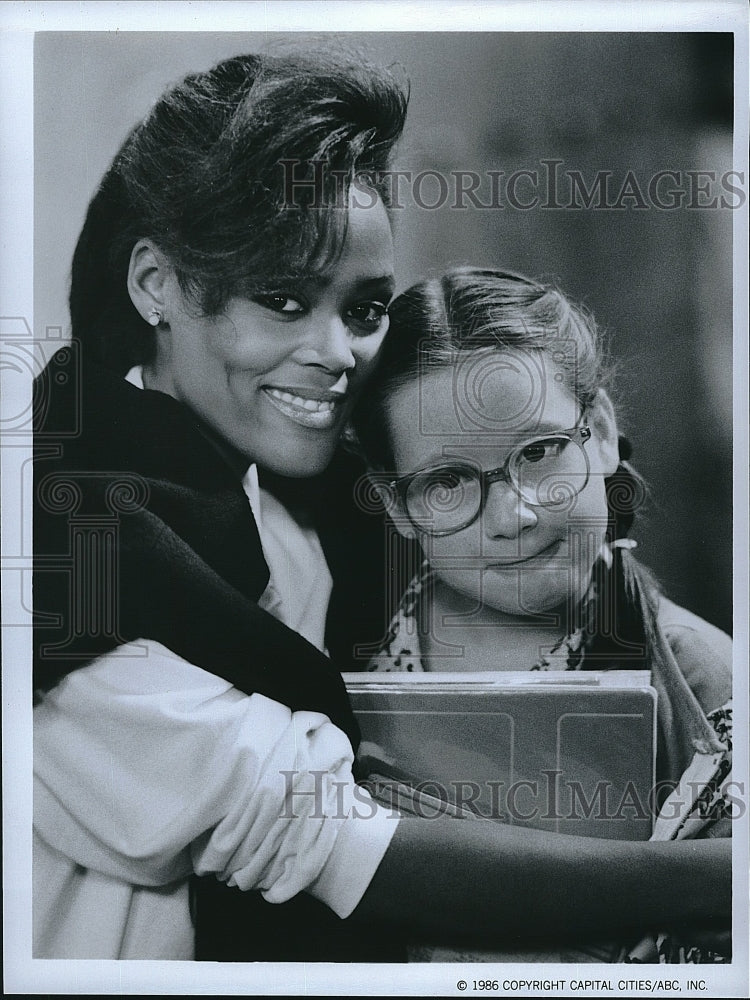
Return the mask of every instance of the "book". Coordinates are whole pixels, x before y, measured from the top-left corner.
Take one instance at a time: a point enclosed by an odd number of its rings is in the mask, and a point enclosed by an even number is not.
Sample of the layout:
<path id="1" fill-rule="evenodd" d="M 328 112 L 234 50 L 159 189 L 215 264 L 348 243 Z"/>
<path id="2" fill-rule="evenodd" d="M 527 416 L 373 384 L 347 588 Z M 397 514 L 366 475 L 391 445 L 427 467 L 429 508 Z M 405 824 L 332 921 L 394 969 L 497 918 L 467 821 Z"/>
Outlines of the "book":
<path id="1" fill-rule="evenodd" d="M 399 811 L 430 817 L 442 813 L 476 819 L 488 819 L 555 832 L 616 839 L 647 839 L 651 836 L 655 811 L 656 695 L 648 672 L 640 671 L 571 672 L 348 673 L 343 676 L 362 734 L 357 763 L 358 776 L 379 800 Z"/>

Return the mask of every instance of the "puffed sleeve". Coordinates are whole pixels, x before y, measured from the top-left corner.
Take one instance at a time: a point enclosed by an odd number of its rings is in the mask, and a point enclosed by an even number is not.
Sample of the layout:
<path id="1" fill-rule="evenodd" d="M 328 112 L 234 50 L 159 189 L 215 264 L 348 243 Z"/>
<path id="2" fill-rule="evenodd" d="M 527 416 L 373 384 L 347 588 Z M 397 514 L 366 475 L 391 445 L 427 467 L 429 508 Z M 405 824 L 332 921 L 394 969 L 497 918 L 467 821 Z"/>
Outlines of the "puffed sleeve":
<path id="1" fill-rule="evenodd" d="M 260 889 L 270 902 L 282 902 L 307 888 L 342 917 L 353 911 L 382 859 L 398 821 L 353 784 L 351 747 L 345 735 L 320 713 L 291 710 L 259 694 L 247 696 L 222 679 L 184 661 L 157 643 L 142 640 L 122 647 L 65 677 L 35 709 L 35 826 L 48 844 L 80 865 L 141 886 L 165 885 L 190 875 L 211 873 L 244 889 Z"/>
<path id="2" fill-rule="evenodd" d="M 732 698 L 732 640 L 727 634 L 686 609 L 662 598 L 659 616 L 659 621 L 684 678 L 706 714 L 718 709 Z"/>

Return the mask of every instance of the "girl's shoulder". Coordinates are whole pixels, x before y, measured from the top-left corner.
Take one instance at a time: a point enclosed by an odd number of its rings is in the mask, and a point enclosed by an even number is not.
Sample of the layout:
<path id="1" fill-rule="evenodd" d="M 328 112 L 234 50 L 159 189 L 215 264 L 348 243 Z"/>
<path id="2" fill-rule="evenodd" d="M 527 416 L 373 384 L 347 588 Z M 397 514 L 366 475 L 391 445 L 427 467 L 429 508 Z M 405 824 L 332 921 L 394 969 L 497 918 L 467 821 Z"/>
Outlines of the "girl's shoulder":
<path id="1" fill-rule="evenodd" d="M 716 654 L 721 656 L 731 664 L 732 650 L 732 639 L 727 633 L 685 608 L 678 605 L 662 595 L 659 599 L 658 616 L 658 623 L 666 635 L 678 641 L 688 642 L 699 639 L 713 648 Z"/>
<path id="2" fill-rule="evenodd" d="M 683 675 L 705 712 L 709 712 L 722 706 L 731 698 L 732 686 L 732 640 L 725 632 L 688 610 L 661 596 L 659 602 L 657 620 Z"/>

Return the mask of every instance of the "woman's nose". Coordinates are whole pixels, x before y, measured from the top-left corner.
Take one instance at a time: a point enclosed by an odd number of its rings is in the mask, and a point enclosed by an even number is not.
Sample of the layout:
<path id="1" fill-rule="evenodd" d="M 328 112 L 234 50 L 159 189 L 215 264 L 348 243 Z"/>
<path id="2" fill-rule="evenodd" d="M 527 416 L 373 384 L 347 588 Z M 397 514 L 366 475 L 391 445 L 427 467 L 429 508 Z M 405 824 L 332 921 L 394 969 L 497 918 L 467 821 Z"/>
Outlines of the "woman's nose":
<path id="1" fill-rule="evenodd" d="M 488 538 L 503 537 L 516 537 L 526 528 L 534 526 L 538 521 L 536 511 L 522 499 L 509 483 L 500 481 L 490 484 L 483 515 L 483 531 Z"/>
<path id="2" fill-rule="evenodd" d="M 353 353 L 351 335 L 341 316 L 334 316 L 314 324 L 299 353 L 299 357 L 302 363 L 322 366 L 333 373 L 340 374 L 355 367 L 356 358 Z"/>

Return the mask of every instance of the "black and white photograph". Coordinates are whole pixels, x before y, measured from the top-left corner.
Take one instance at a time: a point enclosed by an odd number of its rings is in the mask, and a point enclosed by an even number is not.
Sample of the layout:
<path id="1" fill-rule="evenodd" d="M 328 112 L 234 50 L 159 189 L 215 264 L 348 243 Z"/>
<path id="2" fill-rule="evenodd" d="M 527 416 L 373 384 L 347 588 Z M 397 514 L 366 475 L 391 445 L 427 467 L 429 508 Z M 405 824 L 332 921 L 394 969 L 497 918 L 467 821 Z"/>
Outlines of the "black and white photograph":
<path id="1" fill-rule="evenodd" d="M 2 502 L 4 992 L 12 994 L 744 997 L 748 992 L 748 8 L 738 2 L 284 2 L 8 3 L 0 13 Z"/>

